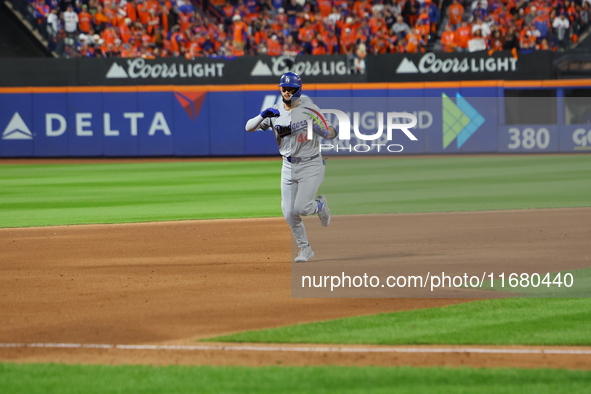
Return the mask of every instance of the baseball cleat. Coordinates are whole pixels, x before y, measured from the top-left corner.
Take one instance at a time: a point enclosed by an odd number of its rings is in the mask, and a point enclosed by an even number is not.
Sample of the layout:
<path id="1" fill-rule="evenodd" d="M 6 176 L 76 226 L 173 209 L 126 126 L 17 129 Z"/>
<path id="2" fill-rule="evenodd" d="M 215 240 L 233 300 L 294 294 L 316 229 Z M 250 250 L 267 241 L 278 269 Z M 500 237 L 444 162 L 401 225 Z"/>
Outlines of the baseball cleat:
<path id="1" fill-rule="evenodd" d="M 329 225 L 331 220 L 331 213 L 327 203 L 326 197 L 323 195 L 319 195 L 316 201 L 317 201 L 321 204 L 318 214 L 319 220 L 320 218 L 321 225 L 325 227 Z"/>
<path id="2" fill-rule="evenodd" d="M 296 263 L 301 263 L 306 262 L 313 258 L 314 257 L 314 253 L 309 245 L 308 247 L 301 248 L 299 253 L 295 260 Z"/>

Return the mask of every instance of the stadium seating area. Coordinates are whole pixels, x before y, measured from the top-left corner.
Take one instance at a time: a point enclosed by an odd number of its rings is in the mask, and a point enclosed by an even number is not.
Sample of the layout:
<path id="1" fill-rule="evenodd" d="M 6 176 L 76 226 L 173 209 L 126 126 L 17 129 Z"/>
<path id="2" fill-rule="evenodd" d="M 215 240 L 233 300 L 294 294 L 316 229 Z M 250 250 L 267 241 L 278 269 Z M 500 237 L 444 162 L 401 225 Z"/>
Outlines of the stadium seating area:
<path id="1" fill-rule="evenodd" d="M 29 19 L 47 39 L 51 50 L 64 57 L 185 57 L 190 59 L 203 56 L 224 58 L 247 55 L 347 54 L 362 58 L 367 54 L 410 53 L 429 51 L 510 51 L 561 50 L 568 48 L 588 26 L 591 15 L 590 0 L 579 1 L 557 0 L 477 0 L 469 2 L 462 0 L 397 0 L 202 0 L 198 2 L 185 0 L 29 0 L 28 11 Z"/>

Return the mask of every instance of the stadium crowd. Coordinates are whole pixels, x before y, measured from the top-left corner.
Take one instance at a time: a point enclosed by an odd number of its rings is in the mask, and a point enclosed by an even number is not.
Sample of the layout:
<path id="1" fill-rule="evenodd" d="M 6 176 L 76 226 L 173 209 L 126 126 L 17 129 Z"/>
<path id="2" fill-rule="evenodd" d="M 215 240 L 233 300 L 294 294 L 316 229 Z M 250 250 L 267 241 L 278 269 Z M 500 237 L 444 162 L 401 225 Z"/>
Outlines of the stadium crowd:
<path id="1" fill-rule="evenodd" d="M 348 54 L 363 60 L 366 54 L 411 53 L 430 51 L 502 51 L 565 50 L 588 27 L 591 14 L 591 0 L 470 0 L 380 0 L 202 0 L 198 3 L 190 0 L 29 0 L 29 10 L 38 27 L 44 31 L 51 49 L 63 57 L 185 57 L 189 59 L 202 56 L 225 58 L 246 55 Z"/>

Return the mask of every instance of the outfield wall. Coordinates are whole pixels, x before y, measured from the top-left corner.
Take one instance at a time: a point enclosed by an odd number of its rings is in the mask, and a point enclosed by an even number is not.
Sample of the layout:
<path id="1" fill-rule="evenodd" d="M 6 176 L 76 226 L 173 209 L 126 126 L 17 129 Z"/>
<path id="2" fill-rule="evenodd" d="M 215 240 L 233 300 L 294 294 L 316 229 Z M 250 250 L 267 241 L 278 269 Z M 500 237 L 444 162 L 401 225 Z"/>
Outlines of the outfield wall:
<path id="1" fill-rule="evenodd" d="M 0 88 L 0 131 L 0 157 L 234 156 L 277 155 L 276 141 L 269 132 L 246 133 L 244 129 L 245 121 L 280 99 L 276 85 L 209 86 L 84 87 L 56 88 Z M 385 140 L 385 133 L 380 141 L 403 146 L 389 151 L 372 149 L 365 154 L 421 154 L 523 152 L 581 152 L 591 150 L 591 124 L 579 124 L 586 102 L 567 108 L 565 95 L 589 87 L 587 80 L 556 81 L 504 81 L 390 84 L 306 84 L 304 93 L 315 99 L 322 109 L 331 104 L 350 114 L 358 111 L 366 132 L 376 123 L 371 121 L 376 112 L 392 110 L 416 113 L 420 124 L 411 129 L 419 140 L 411 141 L 402 133 L 394 134 L 391 140 Z M 529 90 L 549 92 L 533 121 L 521 124 L 515 122 L 515 115 L 528 110 L 523 99 L 510 93 Z M 349 141 L 326 141 L 325 154 L 342 155 L 353 154 L 352 146 L 363 141 L 353 139 Z M 548 111 L 553 112 L 551 121 L 542 124 L 539 120 L 547 118 Z M 507 102 L 516 99 L 523 100 L 514 105 Z M 512 111 L 520 104 L 525 110 Z"/>

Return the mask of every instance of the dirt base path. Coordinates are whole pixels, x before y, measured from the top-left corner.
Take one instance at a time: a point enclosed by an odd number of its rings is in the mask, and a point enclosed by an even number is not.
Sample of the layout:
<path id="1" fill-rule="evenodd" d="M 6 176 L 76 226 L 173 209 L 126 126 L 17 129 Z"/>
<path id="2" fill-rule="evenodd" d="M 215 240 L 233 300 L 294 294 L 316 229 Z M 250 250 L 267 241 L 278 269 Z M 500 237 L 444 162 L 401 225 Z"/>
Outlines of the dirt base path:
<path id="1" fill-rule="evenodd" d="M 195 340 L 228 333 L 351 316 L 449 305 L 471 299 L 314 299 L 292 298 L 290 290 L 290 233 L 283 219 L 267 219 L 169 222 L 136 224 L 49 227 L 0 230 L 0 344 L 35 343 L 196 345 Z M 27 362 L 139 363 L 158 364 L 272 365 L 279 364 L 306 365 L 332 364 L 347 365 L 449 365 L 590 368 L 591 355 L 529 353 L 411 352 L 280 351 L 205 349 L 169 349 L 0 347 L 0 360 Z M 464 213 L 461 220 L 473 223 L 464 231 L 475 234 L 473 240 L 448 236 L 441 244 L 432 240 L 448 232 L 450 214 L 412 214 L 398 216 L 405 224 L 400 233 L 415 232 L 414 242 L 400 245 L 413 259 L 420 258 L 413 250 L 420 250 L 423 256 L 456 254 L 468 244 L 474 247 L 496 237 L 508 237 L 523 245 L 522 253 L 552 260 L 560 253 L 561 258 L 575 261 L 587 257 L 591 208 L 529 211 Z M 343 225 L 329 228 L 346 236 L 356 220 L 364 220 L 362 215 L 340 219 Z M 514 250 L 496 250 L 495 259 L 502 259 Z M 522 232 L 524 220 L 531 220 L 531 232 Z M 544 254 L 536 251 L 538 245 L 544 245 Z M 488 234 L 478 233 L 477 228 L 487 229 Z M 506 229 L 512 221 L 516 229 Z"/>

